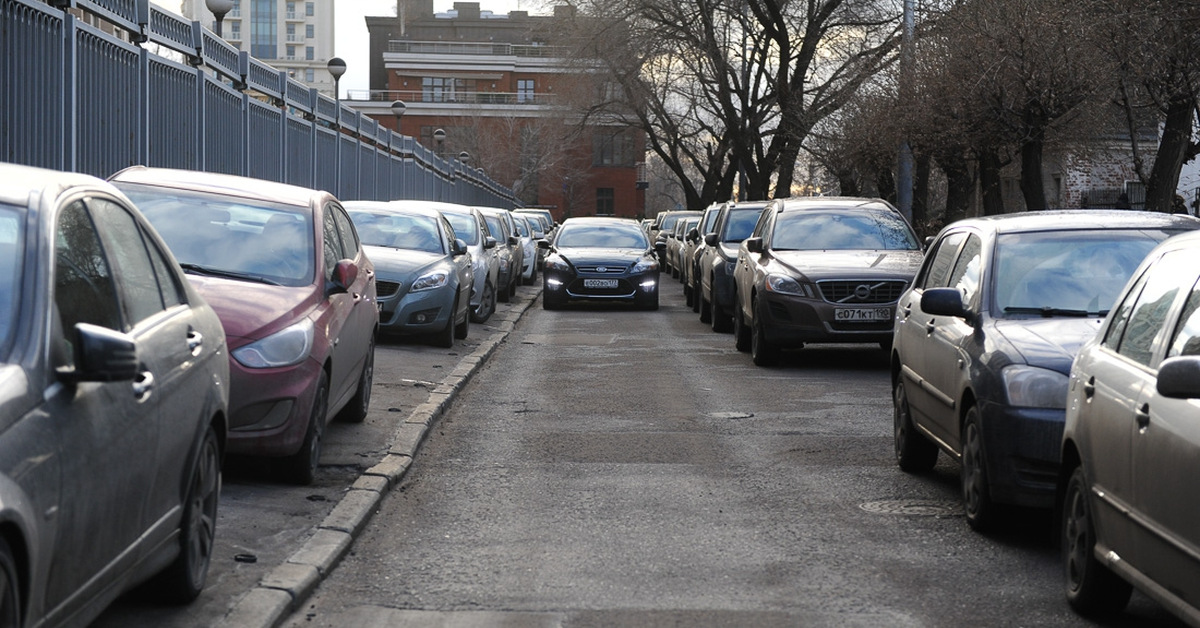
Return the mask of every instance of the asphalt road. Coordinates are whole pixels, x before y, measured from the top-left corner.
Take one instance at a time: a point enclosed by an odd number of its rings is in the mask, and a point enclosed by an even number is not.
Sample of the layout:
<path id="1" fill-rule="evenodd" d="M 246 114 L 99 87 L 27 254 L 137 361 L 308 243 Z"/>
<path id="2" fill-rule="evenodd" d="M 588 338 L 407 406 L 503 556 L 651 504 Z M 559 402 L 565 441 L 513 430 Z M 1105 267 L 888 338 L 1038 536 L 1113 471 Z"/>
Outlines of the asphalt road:
<path id="1" fill-rule="evenodd" d="M 660 312 L 587 307 L 549 313 L 533 308 L 431 428 L 400 485 L 388 493 L 348 554 L 284 625 L 290 628 L 364 626 L 1088 626 L 1063 601 L 1058 551 L 1047 513 L 1013 512 L 1005 532 L 984 536 L 970 531 L 960 515 L 956 465 L 943 458 L 932 474 L 908 475 L 897 470 L 892 456 L 890 399 L 885 354 L 875 347 L 825 346 L 797 351 L 778 369 L 759 369 L 733 348 L 732 336 L 711 333 L 683 303 L 676 284 L 666 279 Z M 1099 624 L 1114 626 L 1180 626 L 1153 603 L 1138 594 L 1126 613 Z"/>

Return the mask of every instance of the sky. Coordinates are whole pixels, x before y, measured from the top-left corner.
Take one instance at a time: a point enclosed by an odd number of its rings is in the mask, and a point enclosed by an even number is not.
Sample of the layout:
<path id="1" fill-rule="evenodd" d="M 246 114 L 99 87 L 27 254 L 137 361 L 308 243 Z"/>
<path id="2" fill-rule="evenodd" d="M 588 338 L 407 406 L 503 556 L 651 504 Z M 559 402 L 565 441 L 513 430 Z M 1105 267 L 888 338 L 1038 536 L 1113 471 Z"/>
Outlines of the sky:
<path id="1" fill-rule="evenodd" d="M 335 4 L 335 54 L 346 62 L 347 70 L 339 82 L 343 98 L 348 91 L 364 91 L 368 89 L 369 59 L 369 38 L 364 18 L 368 16 L 395 16 L 396 0 L 337 0 Z M 536 15 L 545 13 L 540 0 L 470 0 L 479 2 L 481 10 L 503 15 L 514 10 L 524 10 Z M 454 0 L 434 0 L 434 12 L 442 12 L 453 9 Z"/>

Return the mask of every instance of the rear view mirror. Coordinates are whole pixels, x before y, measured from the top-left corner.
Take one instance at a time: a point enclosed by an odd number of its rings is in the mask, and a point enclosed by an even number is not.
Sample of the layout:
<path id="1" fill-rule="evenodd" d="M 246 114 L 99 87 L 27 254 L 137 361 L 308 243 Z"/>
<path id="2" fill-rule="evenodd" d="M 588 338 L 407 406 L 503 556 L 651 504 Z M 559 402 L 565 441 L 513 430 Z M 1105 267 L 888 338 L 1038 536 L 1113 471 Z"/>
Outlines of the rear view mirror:
<path id="1" fill-rule="evenodd" d="M 66 380 L 76 382 L 88 381 L 99 382 L 109 382 L 133 380 L 139 372 L 139 363 L 135 341 L 129 335 L 103 327 L 79 322 L 74 328 L 74 370 L 59 373 Z"/>
<path id="2" fill-rule="evenodd" d="M 763 241 L 761 237 L 752 237 L 745 240 L 744 241 L 746 248 L 749 253 L 761 254 L 763 251 Z"/>
<path id="3" fill-rule="evenodd" d="M 1156 388 L 1159 394 L 1165 397 L 1185 399 L 1200 398 L 1200 356 L 1180 356 L 1165 360 L 1160 364 L 1157 379 Z"/>
<path id="4" fill-rule="evenodd" d="M 332 279 L 333 291 L 339 293 L 347 292 L 357 279 L 359 271 L 358 266 L 351 260 L 347 259 L 343 259 L 338 262 L 334 268 Z"/>
<path id="5" fill-rule="evenodd" d="M 486 236 L 484 240 L 484 249 L 494 249 L 497 245 L 497 241 L 494 237 L 490 236 Z"/>
<path id="6" fill-rule="evenodd" d="M 716 233 L 709 233 L 704 236 L 704 241 L 706 245 L 711 247 L 718 245 L 718 237 Z"/>
<path id="7" fill-rule="evenodd" d="M 962 300 L 962 293 L 954 288 L 933 288 L 925 290 L 921 297 L 920 304 L 921 310 L 928 314 L 961 318 L 970 322 L 971 317 Z"/>
<path id="8" fill-rule="evenodd" d="M 456 238 L 453 243 L 452 256 L 459 256 L 468 253 L 466 242 L 461 239 Z"/>

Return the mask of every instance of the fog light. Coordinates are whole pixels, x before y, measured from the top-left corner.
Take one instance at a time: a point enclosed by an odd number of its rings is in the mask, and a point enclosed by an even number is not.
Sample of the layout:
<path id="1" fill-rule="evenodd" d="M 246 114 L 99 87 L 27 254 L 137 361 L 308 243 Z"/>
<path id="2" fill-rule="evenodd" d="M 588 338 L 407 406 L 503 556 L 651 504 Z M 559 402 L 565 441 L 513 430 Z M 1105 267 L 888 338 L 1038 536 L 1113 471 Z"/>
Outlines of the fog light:
<path id="1" fill-rule="evenodd" d="M 546 278 L 546 286 L 552 289 L 557 289 L 564 285 L 562 281 L 556 279 Z"/>
<path id="2" fill-rule="evenodd" d="M 436 318 L 440 308 L 435 308 L 416 312 L 409 316 L 409 320 L 410 324 L 424 324 L 433 322 Z"/>
<path id="3" fill-rule="evenodd" d="M 656 285 L 656 281 L 652 279 L 644 281 L 640 284 L 643 289 L 648 291 L 654 289 Z"/>

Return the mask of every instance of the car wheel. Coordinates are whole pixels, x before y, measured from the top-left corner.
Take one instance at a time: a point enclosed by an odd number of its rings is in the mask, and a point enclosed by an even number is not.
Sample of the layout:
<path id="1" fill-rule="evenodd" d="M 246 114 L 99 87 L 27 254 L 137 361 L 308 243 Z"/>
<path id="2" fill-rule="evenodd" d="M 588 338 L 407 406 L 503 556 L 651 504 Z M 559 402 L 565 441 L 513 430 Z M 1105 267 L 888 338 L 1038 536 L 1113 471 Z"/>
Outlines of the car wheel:
<path id="1" fill-rule="evenodd" d="M 323 372 L 319 379 L 307 430 L 300 448 L 296 453 L 283 459 L 282 467 L 285 478 L 292 483 L 299 485 L 309 485 L 314 480 L 320 457 L 325 418 L 328 407 L 328 377 Z"/>
<path id="2" fill-rule="evenodd" d="M 4 539 L 0 538 L 0 628 L 17 628 L 23 625 L 21 598 L 19 592 L 19 576 L 14 555 L 9 545 Z"/>
<path id="3" fill-rule="evenodd" d="M 699 308 L 699 318 L 701 323 L 711 323 L 712 311 L 712 306 L 710 302 L 704 298 L 702 290 L 697 297 L 700 303 Z"/>
<path id="4" fill-rule="evenodd" d="M 690 284 L 691 296 L 690 304 L 694 313 L 699 313 L 701 310 L 701 301 L 699 293 L 699 287 L 697 283 Z"/>
<path id="5" fill-rule="evenodd" d="M 961 484 L 966 518 L 969 525 L 977 531 L 986 531 L 994 521 L 996 514 L 996 506 L 990 496 L 986 466 L 986 456 L 981 427 L 978 406 L 971 406 L 966 413 L 962 434 Z"/>
<path id="6" fill-rule="evenodd" d="M 690 307 L 694 305 L 694 295 L 690 284 L 685 283 L 684 288 L 685 304 Z"/>
<path id="7" fill-rule="evenodd" d="M 938 452 L 937 447 L 914 428 L 903 379 L 898 378 L 893 390 L 894 430 L 894 443 L 896 459 L 901 470 L 909 473 L 928 471 L 936 465 Z"/>
<path id="8" fill-rule="evenodd" d="M 1094 550 L 1096 542 L 1090 502 L 1088 498 L 1089 489 L 1082 467 L 1075 467 L 1066 488 L 1061 519 L 1062 533 L 1061 543 L 1067 600 L 1076 611 L 1089 616 L 1105 616 L 1117 613 L 1127 605 L 1132 593 L 1131 585 L 1113 573 L 1096 558 Z"/>
<path id="9" fill-rule="evenodd" d="M 373 369 L 375 345 L 375 337 L 372 336 L 368 349 L 364 366 L 359 379 L 355 394 L 337 416 L 337 420 L 347 423 L 361 423 L 367 416 L 369 409 L 373 384 Z"/>
<path id="10" fill-rule="evenodd" d="M 746 325 L 740 304 L 736 307 L 733 319 L 733 334 L 735 338 L 735 347 L 740 352 L 748 352 L 751 347 L 751 334 L 750 330 Z"/>
<path id="11" fill-rule="evenodd" d="M 778 363 L 779 357 L 779 352 L 778 348 L 768 343 L 765 337 L 765 331 L 764 316 L 756 301 L 755 306 L 755 315 L 751 325 L 751 341 L 750 351 L 752 360 L 755 365 L 762 367 L 770 367 Z"/>
<path id="12" fill-rule="evenodd" d="M 455 332 L 455 324 L 453 315 L 451 315 L 443 329 L 437 332 L 432 335 L 432 345 L 442 348 L 452 348 L 454 344 Z M 454 308 L 457 309 L 457 301 Z"/>
<path id="13" fill-rule="evenodd" d="M 164 570 L 163 577 L 157 580 L 161 587 L 161 595 L 170 602 L 180 604 L 188 603 L 198 597 L 205 584 L 214 549 L 215 530 L 221 482 L 221 455 L 216 433 L 211 424 L 207 429 L 191 474 L 181 522 L 180 553 L 173 563 Z"/>
<path id="14" fill-rule="evenodd" d="M 461 323 L 456 324 L 454 334 L 457 339 L 465 339 L 469 336 L 470 320 L 470 314 L 469 303 L 467 311 L 464 315 Z"/>
<path id="15" fill-rule="evenodd" d="M 471 322 L 478 323 L 483 323 L 487 321 L 494 312 L 496 303 L 496 297 L 495 286 L 490 282 L 486 282 L 483 294 L 481 298 L 480 303 L 476 311 L 471 314 Z"/>
<path id="16" fill-rule="evenodd" d="M 711 327 L 714 332 L 721 333 L 729 333 L 732 329 L 732 317 L 724 312 L 724 310 L 715 303 L 715 295 L 709 295 L 713 297 L 710 301 L 710 315 Z M 736 296 L 734 301 L 736 304 Z"/>
<path id="17" fill-rule="evenodd" d="M 497 292 L 497 301 L 505 303 L 509 302 L 512 289 L 512 281 L 510 278 L 510 281 L 500 288 Z"/>

